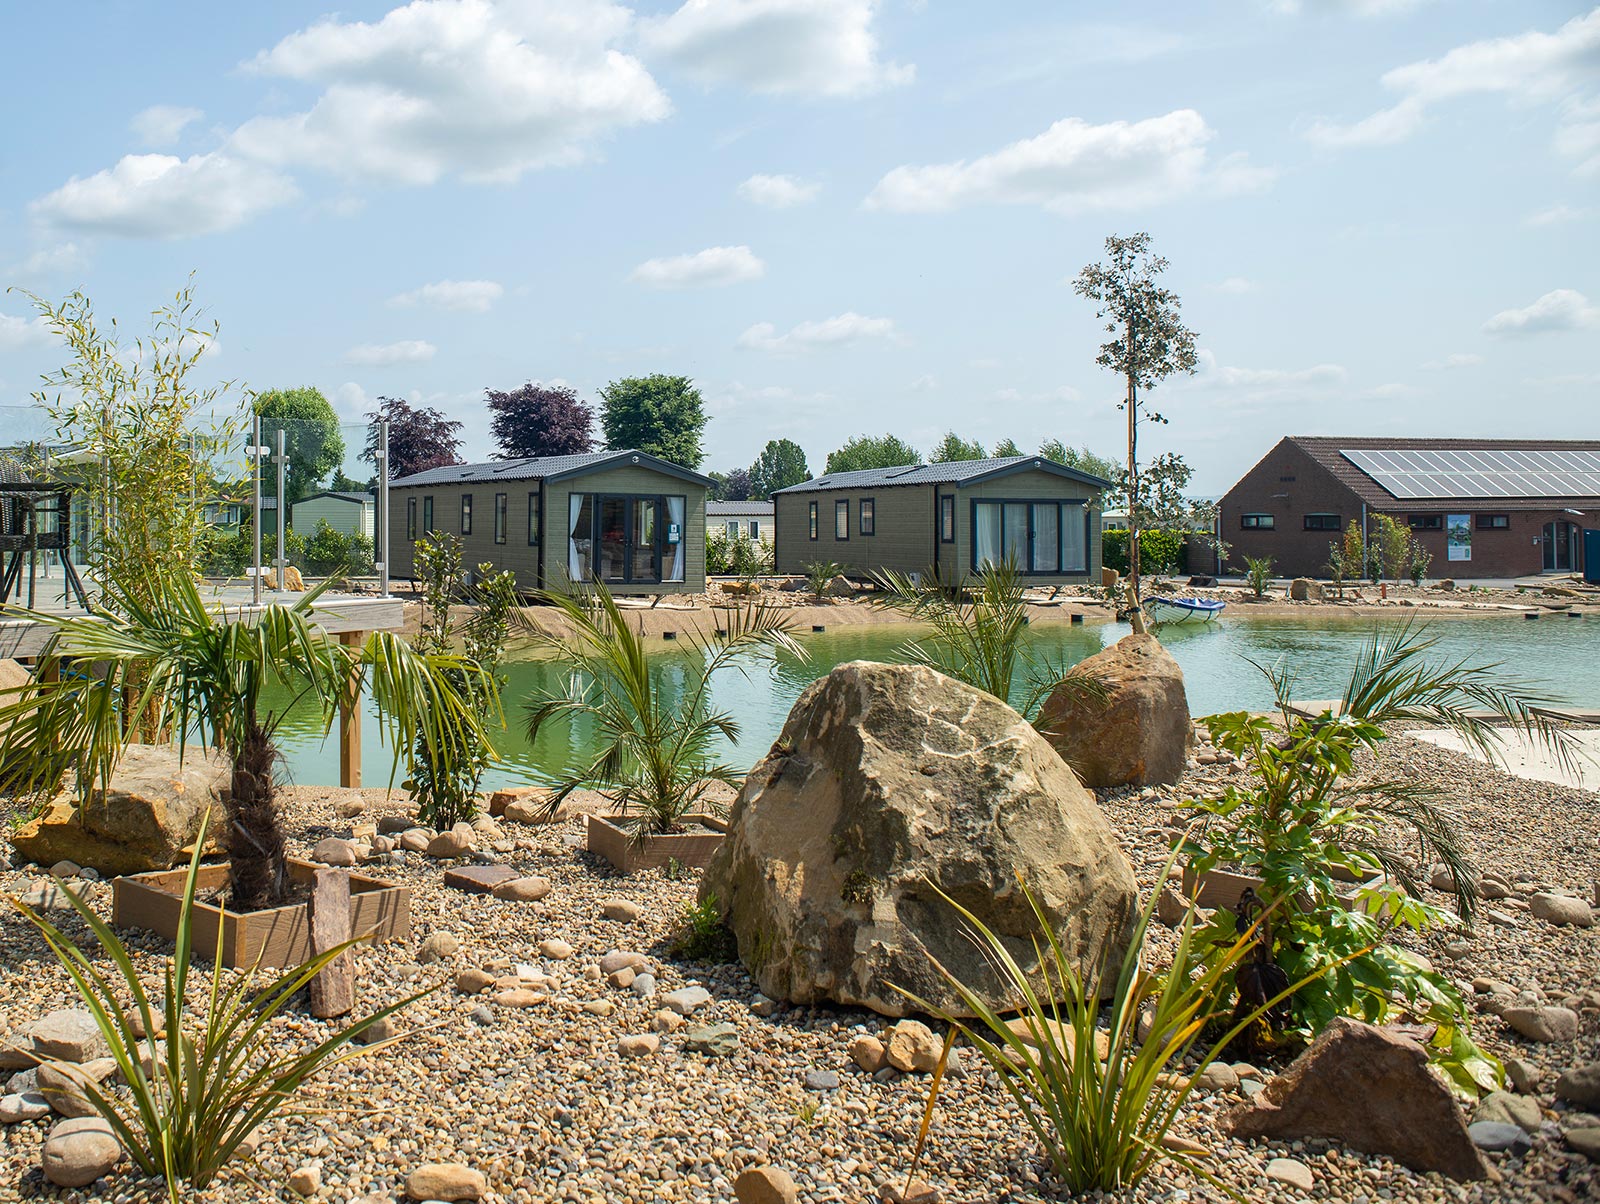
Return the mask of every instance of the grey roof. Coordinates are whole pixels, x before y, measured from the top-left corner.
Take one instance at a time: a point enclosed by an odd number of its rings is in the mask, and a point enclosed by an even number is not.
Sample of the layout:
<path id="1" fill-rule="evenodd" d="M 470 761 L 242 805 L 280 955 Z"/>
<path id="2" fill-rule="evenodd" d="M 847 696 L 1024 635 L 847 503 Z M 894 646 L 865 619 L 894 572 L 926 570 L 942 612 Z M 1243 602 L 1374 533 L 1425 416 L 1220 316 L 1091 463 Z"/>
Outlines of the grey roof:
<path id="1" fill-rule="evenodd" d="M 678 465 L 637 450 L 623 449 L 550 457 L 536 457 L 437 467 L 391 481 L 391 488 L 468 483 L 489 483 L 519 480 L 555 480 L 609 467 L 616 463 L 635 463 L 681 479 L 709 486 L 710 479 Z"/>
<path id="2" fill-rule="evenodd" d="M 737 501 L 727 501 L 707 500 L 706 505 L 706 515 L 711 516 L 754 515 L 773 515 L 775 505 L 769 501 L 754 499 Z"/>
<path id="3" fill-rule="evenodd" d="M 959 486 L 1032 469 L 1038 469 L 1075 480 L 1097 489 L 1111 488 L 1111 482 L 1040 456 L 1015 456 L 911 465 L 828 474 L 777 492 L 786 493 L 952 483 Z"/>
<path id="4" fill-rule="evenodd" d="M 375 497 L 373 493 L 365 491 L 352 491 L 324 490 L 306 496 L 297 500 L 296 505 L 318 498 L 332 498 L 364 504 L 375 502 Z"/>

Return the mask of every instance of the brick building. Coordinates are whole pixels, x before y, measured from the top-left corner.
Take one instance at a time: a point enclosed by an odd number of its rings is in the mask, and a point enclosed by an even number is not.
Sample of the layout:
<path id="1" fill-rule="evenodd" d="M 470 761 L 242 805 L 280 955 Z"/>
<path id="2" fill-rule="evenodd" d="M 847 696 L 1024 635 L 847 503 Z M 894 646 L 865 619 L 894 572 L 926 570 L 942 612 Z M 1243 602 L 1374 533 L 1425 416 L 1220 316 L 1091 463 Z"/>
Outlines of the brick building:
<path id="1" fill-rule="evenodd" d="M 1353 519 L 1368 531 L 1374 514 L 1384 513 L 1408 525 L 1432 555 L 1431 577 L 1495 578 L 1583 570 L 1583 529 L 1600 527 L 1600 441 L 1370 437 L 1348 438 L 1289 436 L 1280 440 L 1221 500 L 1222 538 L 1232 545 L 1230 565 L 1241 566 L 1245 557 L 1272 556 L 1276 575 L 1327 576 L 1328 546 Z"/>

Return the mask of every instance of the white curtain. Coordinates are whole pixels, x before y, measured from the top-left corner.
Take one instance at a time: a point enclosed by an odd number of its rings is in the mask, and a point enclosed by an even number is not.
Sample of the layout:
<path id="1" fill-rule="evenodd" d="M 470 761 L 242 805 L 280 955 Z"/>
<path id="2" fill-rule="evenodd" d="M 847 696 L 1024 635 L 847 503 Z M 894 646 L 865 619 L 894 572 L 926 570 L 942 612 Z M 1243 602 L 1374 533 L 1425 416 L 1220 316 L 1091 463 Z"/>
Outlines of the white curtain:
<path id="1" fill-rule="evenodd" d="M 986 563 L 997 564 L 1003 559 L 1001 544 L 1002 506 L 998 503 L 981 503 L 977 503 L 975 521 L 976 544 L 975 569 L 982 569 Z"/>
<path id="2" fill-rule="evenodd" d="M 686 509 L 686 499 L 680 495 L 667 497 L 669 532 L 676 531 L 678 536 L 676 543 L 669 545 L 671 558 L 666 580 L 670 582 L 682 582 L 685 578 L 685 549 L 687 538 L 685 519 Z"/>
<path id="3" fill-rule="evenodd" d="M 1087 550 L 1085 539 L 1085 507 L 1081 505 L 1067 505 L 1062 507 L 1062 556 L 1061 571 L 1066 572 L 1086 572 L 1088 567 Z"/>
<path id="4" fill-rule="evenodd" d="M 573 583 L 581 583 L 589 579 L 588 552 L 591 534 L 587 529 L 580 532 L 579 527 L 586 495 L 575 493 L 569 496 L 569 559 L 568 574 Z"/>

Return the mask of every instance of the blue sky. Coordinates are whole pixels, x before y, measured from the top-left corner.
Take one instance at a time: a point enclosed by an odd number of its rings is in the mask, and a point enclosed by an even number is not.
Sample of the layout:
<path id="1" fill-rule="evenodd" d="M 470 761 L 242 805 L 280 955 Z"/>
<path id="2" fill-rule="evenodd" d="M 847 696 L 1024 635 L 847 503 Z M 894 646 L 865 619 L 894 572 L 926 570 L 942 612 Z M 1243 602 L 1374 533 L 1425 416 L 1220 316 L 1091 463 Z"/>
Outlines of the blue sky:
<path id="1" fill-rule="evenodd" d="M 78 286 L 132 329 L 191 273 L 223 331 L 206 371 L 257 386 L 315 384 L 353 421 L 382 393 L 434 404 L 465 423 L 469 455 L 489 452 L 482 391 L 532 379 L 570 382 L 587 398 L 612 377 L 658 371 L 692 375 L 710 402 L 706 469 L 747 464 L 770 436 L 796 438 L 815 468 L 851 434 L 891 431 L 927 448 L 945 431 L 1032 447 L 1052 436 L 1115 455 L 1121 440 L 1117 382 L 1093 364 L 1100 330 L 1069 282 L 1111 233 L 1152 232 L 1202 348 L 1202 371 L 1157 391 L 1170 420 L 1145 446 L 1185 454 L 1200 492 L 1221 492 L 1283 433 L 1596 436 L 1600 382 L 1600 8 L 1529 0 L 1243 0 L 1227 4 L 954 3 L 950 0 L 690 0 L 685 5 L 424 0 L 412 4 L 112 4 L 0 6 L 0 88 L 11 116 L 0 152 L 0 281 L 57 297 Z M 20 404 L 61 355 L 18 294 L 0 295 L 0 407 Z"/>

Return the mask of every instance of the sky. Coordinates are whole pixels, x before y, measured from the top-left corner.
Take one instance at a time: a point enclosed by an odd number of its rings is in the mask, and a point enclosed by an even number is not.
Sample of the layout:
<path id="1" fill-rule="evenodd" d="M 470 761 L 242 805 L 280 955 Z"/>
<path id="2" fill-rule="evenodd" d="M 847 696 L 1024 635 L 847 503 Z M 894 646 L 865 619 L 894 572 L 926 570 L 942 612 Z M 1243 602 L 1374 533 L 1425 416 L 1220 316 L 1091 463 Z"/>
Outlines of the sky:
<path id="1" fill-rule="evenodd" d="M 1220 494 L 1283 434 L 1600 437 L 1600 8 L 1535 0 L 1238 0 L 1232 3 L 958 3 L 953 0 L 696 0 L 628 6 L 603 0 L 449 0 L 249 5 L 89 0 L 74 5 L 0 2 L 0 285 L 0 439 L 30 426 L 29 395 L 64 355 L 19 288 L 56 300 L 79 288 L 130 337 L 189 277 L 221 331 L 199 374 L 256 389 L 315 384 L 354 423 L 384 394 L 435 406 L 463 422 L 469 460 L 492 453 L 482 392 L 536 381 L 570 383 L 588 401 L 610 379 L 656 372 L 691 376 L 708 402 L 705 470 L 747 465 L 770 437 L 799 441 L 814 471 L 851 435 L 891 432 L 926 450 L 946 431 L 1033 448 L 1049 437 L 1116 456 L 1123 442 L 1119 381 L 1094 364 L 1103 331 L 1070 282 L 1110 235 L 1149 231 L 1198 340 L 1201 367 L 1151 395 L 1170 422 L 1142 438 L 1148 452 L 1177 451 L 1195 468 L 1195 492 Z"/>

